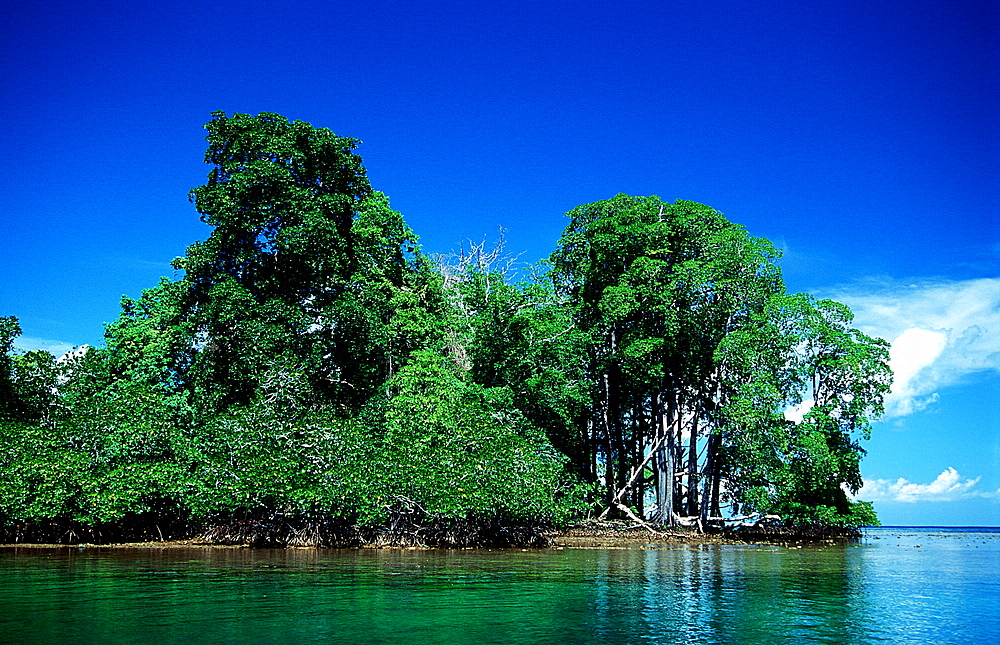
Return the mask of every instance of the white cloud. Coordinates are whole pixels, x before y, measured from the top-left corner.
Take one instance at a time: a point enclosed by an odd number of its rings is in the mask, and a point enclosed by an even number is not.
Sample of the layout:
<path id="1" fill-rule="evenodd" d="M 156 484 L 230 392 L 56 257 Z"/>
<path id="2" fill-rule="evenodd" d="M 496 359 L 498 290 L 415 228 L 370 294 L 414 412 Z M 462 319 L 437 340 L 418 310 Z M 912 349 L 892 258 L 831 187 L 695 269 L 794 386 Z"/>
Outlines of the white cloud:
<path id="1" fill-rule="evenodd" d="M 855 313 L 855 326 L 871 335 L 891 341 L 890 361 L 895 375 L 893 389 L 886 402 L 887 416 L 904 416 L 925 408 L 938 399 L 937 390 L 957 382 L 974 373 L 984 371 L 1000 371 L 1000 279 L 985 278 L 965 281 L 925 281 L 918 284 L 900 284 L 890 281 L 864 283 L 834 293 L 830 296 L 848 305 Z"/>
<path id="2" fill-rule="evenodd" d="M 41 350 L 46 351 L 58 357 L 62 356 L 74 349 L 75 345 L 63 341 L 20 336 L 13 341 L 14 348 L 27 352 L 30 351 Z"/>
<path id="3" fill-rule="evenodd" d="M 786 419 L 795 423 L 800 423 L 804 417 L 812 408 L 815 403 L 814 399 L 810 398 L 797 405 L 794 405 L 784 410 L 783 414 Z"/>
<path id="4" fill-rule="evenodd" d="M 993 492 L 975 491 L 975 487 L 981 478 L 967 479 L 963 480 L 960 474 L 952 467 L 948 467 L 935 480 L 928 484 L 915 484 L 903 478 L 894 481 L 885 479 L 865 480 L 863 486 L 854 497 L 868 501 L 919 502 L 930 501 L 945 502 L 976 497 L 993 498 L 1000 499 L 1000 489 Z"/>
<path id="5" fill-rule="evenodd" d="M 897 415 L 905 415 L 924 408 L 938 399 L 936 392 L 927 396 L 923 388 L 927 385 L 915 377 L 938 360 L 948 344 L 947 332 L 930 330 L 913 327 L 904 331 L 892 341 L 890 352 L 890 363 L 894 377 L 890 399 L 890 409 Z"/>

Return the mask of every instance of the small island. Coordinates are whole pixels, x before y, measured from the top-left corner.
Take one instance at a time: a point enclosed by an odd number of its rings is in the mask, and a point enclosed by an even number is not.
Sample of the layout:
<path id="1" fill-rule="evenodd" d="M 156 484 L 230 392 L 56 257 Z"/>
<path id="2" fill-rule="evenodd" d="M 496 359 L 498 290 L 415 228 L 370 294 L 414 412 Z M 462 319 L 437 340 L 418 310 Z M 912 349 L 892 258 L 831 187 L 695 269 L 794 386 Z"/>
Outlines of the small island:
<path id="1" fill-rule="evenodd" d="M 17 317 L 0 318 L 0 542 L 65 544 L 184 540 L 265 546 L 540 546 L 597 526 L 674 537 L 733 535 L 733 524 L 748 524 L 761 536 L 847 536 L 877 521 L 872 505 L 851 497 L 860 489 L 862 446 L 891 386 L 887 343 L 854 330 L 847 306 L 784 290 L 776 247 L 701 203 L 622 195 L 572 209 L 564 234 L 546 263 L 521 268 L 498 247 L 470 243 L 451 256 L 429 256 L 386 196 L 372 189 L 352 139 L 272 114 L 215 114 L 207 126 L 209 180 L 190 195 L 212 234 L 172 262 L 176 275 L 121 303 L 120 317 L 106 326 L 104 348 L 81 348 L 57 360 L 48 352 L 14 352 Z"/>

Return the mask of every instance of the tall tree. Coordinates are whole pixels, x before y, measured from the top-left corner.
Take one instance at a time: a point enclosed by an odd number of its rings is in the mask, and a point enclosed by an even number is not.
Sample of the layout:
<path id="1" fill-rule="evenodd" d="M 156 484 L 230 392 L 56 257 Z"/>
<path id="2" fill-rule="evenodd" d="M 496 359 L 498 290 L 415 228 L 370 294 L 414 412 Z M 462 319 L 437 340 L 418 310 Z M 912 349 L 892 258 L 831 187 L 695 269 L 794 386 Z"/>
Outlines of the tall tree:
<path id="1" fill-rule="evenodd" d="M 720 516 L 726 499 L 737 507 L 766 512 L 778 507 L 779 490 L 801 470 L 789 469 L 793 455 L 826 458 L 795 439 L 801 432 L 781 414 L 788 405 L 801 402 L 807 364 L 822 372 L 823 400 L 838 401 L 823 418 L 842 428 L 850 401 L 851 428 L 862 426 L 869 415 L 878 414 L 885 391 L 886 356 L 878 343 L 843 326 L 845 319 L 835 306 L 801 297 L 785 298 L 774 247 L 765 240 L 752 237 L 711 208 L 691 202 L 664 203 L 657 198 L 621 196 L 580 207 L 569 213 L 572 219 L 553 258 L 556 285 L 571 303 L 575 320 L 590 338 L 590 378 L 595 406 L 584 432 L 597 448 L 595 470 L 602 473 L 607 509 L 635 516 L 643 510 L 648 484 L 655 493 L 653 520 L 672 525 L 680 516 L 705 520 Z M 838 465 L 823 481 L 852 486 L 857 478 L 848 466 L 861 447 L 841 430 L 825 433 Z M 811 363 L 795 356 L 803 346 L 816 347 L 835 341 L 838 349 L 818 351 Z M 868 379 L 847 379 L 851 364 Z M 811 419 L 819 419 L 821 404 Z"/>
<path id="2" fill-rule="evenodd" d="M 359 156 L 353 153 L 359 141 L 274 114 L 247 115 L 216 112 L 207 126 L 209 146 L 204 161 L 214 166 L 207 183 L 190 193 L 198 211 L 213 230 L 207 241 L 193 245 L 178 266 L 184 269 L 186 293 L 182 307 L 198 342 L 189 370 L 193 386 L 207 397 L 211 392 L 220 405 L 248 401 L 268 372 L 311 368 L 317 386 L 336 399 L 351 400 L 358 385 L 351 361 L 345 360 L 355 335 L 348 333 L 322 339 L 328 351 L 316 355 L 320 338 L 305 334 L 306 330 L 354 304 L 351 279 L 360 261 L 351 227 L 372 192 Z M 260 355 L 270 357 L 261 366 Z"/>
<path id="3" fill-rule="evenodd" d="M 206 163 L 214 165 L 207 182 L 190 193 L 197 209 L 213 230 L 207 241 L 195 243 L 173 265 L 185 272 L 182 281 L 165 281 L 136 301 L 124 299 L 122 317 L 108 328 L 108 344 L 117 373 L 159 381 L 188 392 L 202 409 L 217 411 L 251 402 L 262 385 L 306 377 L 302 397 L 356 411 L 433 332 L 430 325 L 413 322 L 446 306 L 416 245 L 416 237 L 382 194 L 371 190 L 360 157 L 353 152 L 359 141 L 267 112 L 256 116 L 216 112 L 208 125 Z"/>
<path id="4" fill-rule="evenodd" d="M 0 317 L 0 419 L 17 415 L 20 411 L 21 403 L 15 391 L 13 371 L 13 358 L 12 353 L 14 340 L 21 334 L 21 330 L 18 319 L 12 315 L 7 317 Z"/>

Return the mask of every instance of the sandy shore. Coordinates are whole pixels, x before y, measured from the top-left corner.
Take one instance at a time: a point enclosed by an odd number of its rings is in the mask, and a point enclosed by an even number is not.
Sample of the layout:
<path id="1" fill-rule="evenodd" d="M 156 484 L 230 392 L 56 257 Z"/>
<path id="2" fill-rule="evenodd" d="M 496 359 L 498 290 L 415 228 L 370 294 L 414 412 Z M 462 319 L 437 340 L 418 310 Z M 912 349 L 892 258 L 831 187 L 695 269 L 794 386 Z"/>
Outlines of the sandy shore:
<path id="1" fill-rule="evenodd" d="M 703 545 L 740 544 L 745 542 L 731 535 L 697 533 L 695 530 L 685 531 L 653 532 L 642 527 L 624 528 L 613 527 L 607 528 L 598 528 L 590 526 L 571 527 L 561 532 L 548 535 L 551 547 L 593 548 L 640 548 L 646 546 L 677 545 Z"/>

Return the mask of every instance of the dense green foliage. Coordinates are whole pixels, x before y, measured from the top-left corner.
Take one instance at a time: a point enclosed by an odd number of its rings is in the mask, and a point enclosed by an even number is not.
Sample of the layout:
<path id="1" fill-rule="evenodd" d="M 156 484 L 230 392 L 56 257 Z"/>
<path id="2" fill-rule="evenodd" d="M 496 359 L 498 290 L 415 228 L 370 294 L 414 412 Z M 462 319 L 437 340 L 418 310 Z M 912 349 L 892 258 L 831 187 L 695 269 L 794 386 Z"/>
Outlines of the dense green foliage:
<path id="1" fill-rule="evenodd" d="M 702 204 L 623 196 L 579 207 L 550 261 L 522 282 L 511 282 L 497 255 L 478 247 L 451 263 L 429 259 L 385 196 L 371 189 L 353 140 L 272 114 L 228 116 L 219 112 L 207 126 L 211 174 L 190 196 L 212 234 L 173 261 L 184 277 L 163 280 L 136 299 L 123 298 L 121 316 L 106 328 L 106 346 L 55 359 L 44 352 L 17 353 L 11 345 L 20 332 L 16 319 L 0 317 L 0 524 L 18 540 L 45 532 L 117 534 L 222 526 L 215 535 L 239 540 L 242 525 L 297 536 L 333 531 L 383 531 L 389 541 L 435 526 L 416 541 L 457 541 L 454 527 L 544 526 L 601 511 L 647 518 L 665 524 L 695 520 L 708 524 L 737 513 L 776 514 L 791 522 L 851 526 L 875 521 L 870 505 L 849 501 L 860 485 L 860 445 L 889 385 L 886 345 L 849 328 L 851 313 L 840 304 L 785 293 L 773 247 Z M 800 422 L 786 420 L 785 411 L 808 400 L 812 404 Z"/>

